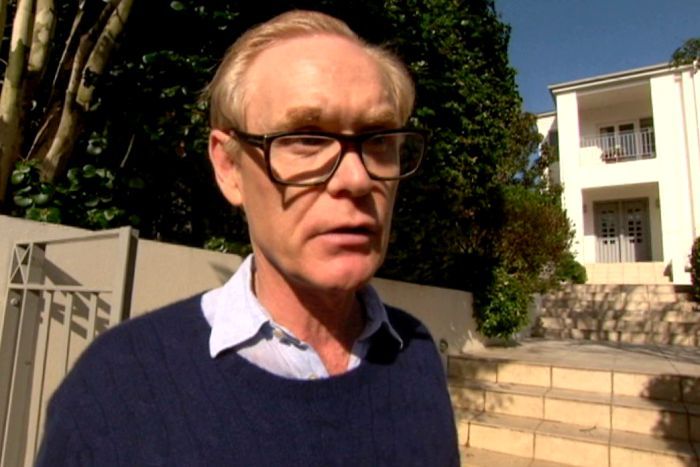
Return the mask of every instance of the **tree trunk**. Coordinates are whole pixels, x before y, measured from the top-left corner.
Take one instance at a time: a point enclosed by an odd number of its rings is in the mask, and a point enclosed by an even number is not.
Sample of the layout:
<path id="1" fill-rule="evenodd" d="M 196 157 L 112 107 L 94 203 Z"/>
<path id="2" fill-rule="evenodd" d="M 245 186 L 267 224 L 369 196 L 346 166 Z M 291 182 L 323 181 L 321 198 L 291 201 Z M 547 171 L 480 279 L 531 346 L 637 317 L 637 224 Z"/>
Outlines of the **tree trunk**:
<path id="1" fill-rule="evenodd" d="M 42 163 L 42 176 L 45 181 L 53 181 L 57 174 L 62 170 L 75 143 L 77 136 L 80 109 L 75 105 L 75 98 L 85 63 L 89 52 L 95 44 L 89 31 L 82 37 L 73 61 L 72 71 L 63 101 L 60 119 L 57 130 L 51 141 L 49 149 Z"/>
<path id="2" fill-rule="evenodd" d="M 37 0 L 33 31 L 33 35 L 28 64 L 28 73 L 31 75 L 37 75 L 40 80 L 45 70 L 49 55 L 56 22 L 55 9 L 53 0 Z"/>
<path id="3" fill-rule="evenodd" d="M 82 23 L 85 16 L 85 0 L 78 2 L 78 9 L 73 20 L 72 26 L 52 81 L 49 92 L 49 96 L 45 105 L 45 114 L 42 125 L 36 133 L 27 155 L 28 159 L 44 160 L 51 146 L 53 137 L 56 133 L 59 126 L 63 103 L 65 96 L 63 92 L 68 85 L 72 68 L 72 64 L 80 42 L 80 32 Z"/>
<path id="4" fill-rule="evenodd" d="M 103 74 L 112 51 L 116 43 L 124 28 L 130 12 L 134 0 L 121 0 L 117 8 L 113 11 L 92 52 L 86 65 L 78 91 L 76 101 L 86 111 L 88 111 L 92 102 L 96 80 Z"/>
<path id="5" fill-rule="evenodd" d="M 8 63 L 0 97 L 0 205 L 4 204 L 7 192 L 9 178 L 14 164 L 18 157 L 18 153 L 21 140 L 20 135 L 20 120 L 23 88 L 26 69 L 27 54 L 32 33 L 34 5 L 34 0 L 18 0 L 17 9 L 15 13 Z"/>
<path id="6" fill-rule="evenodd" d="M 7 16 L 7 12 L 8 0 L 0 0 L 0 31 L 4 32 L 6 24 Z"/>
<path id="7" fill-rule="evenodd" d="M 122 32 L 132 6 L 133 0 L 122 0 L 106 5 L 98 21 L 93 28 L 81 38 L 79 47 L 74 59 L 71 75 L 64 101 L 59 126 L 42 163 L 42 175 L 45 180 L 51 181 L 63 171 L 72 153 L 81 128 L 81 120 L 84 113 L 89 111 L 92 104 L 95 83 L 103 74 L 116 41 Z M 99 37 L 95 39 L 99 31 Z"/>

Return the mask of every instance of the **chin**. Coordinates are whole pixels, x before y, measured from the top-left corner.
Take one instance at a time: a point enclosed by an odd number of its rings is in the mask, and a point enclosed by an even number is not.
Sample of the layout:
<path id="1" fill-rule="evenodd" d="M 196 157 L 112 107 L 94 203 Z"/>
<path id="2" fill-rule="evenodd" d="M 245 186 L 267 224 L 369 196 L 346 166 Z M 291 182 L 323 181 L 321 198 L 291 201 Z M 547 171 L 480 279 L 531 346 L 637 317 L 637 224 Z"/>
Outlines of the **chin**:
<path id="1" fill-rule="evenodd" d="M 336 258 L 329 261 L 324 261 L 322 267 L 314 275 L 316 284 L 322 288 L 329 290 L 355 291 L 367 284 L 372 278 L 381 264 L 381 258 L 366 257 L 362 258 Z"/>

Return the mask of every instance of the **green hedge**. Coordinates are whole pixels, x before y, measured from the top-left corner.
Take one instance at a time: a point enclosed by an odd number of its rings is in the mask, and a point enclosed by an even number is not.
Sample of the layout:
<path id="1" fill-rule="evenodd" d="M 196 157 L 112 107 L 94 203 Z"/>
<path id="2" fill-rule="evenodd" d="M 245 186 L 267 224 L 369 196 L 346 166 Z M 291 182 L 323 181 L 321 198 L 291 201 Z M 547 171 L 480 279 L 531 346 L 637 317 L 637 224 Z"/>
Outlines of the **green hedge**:
<path id="1" fill-rule="evenodd" d="M 494 269 L 493 280 L 483 294 L 475 294 L 475 315 L 479 329 L 486 337 L 508 340 L 528 323 L 528 308 L 530 300 L 529 288 L 525 283 L 526 281 L 508 272 L 500 267 Z"/>

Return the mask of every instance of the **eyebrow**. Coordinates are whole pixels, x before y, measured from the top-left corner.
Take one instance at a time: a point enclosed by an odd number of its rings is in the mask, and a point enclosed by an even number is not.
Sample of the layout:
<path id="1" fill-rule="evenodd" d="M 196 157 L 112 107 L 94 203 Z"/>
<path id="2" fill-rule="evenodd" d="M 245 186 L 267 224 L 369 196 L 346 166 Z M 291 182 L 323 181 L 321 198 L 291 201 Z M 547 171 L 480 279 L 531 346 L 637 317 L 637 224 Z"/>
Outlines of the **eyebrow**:
<path id="1" fill-rule="evenodd" d="M 316 125 L 321 122 L 323 111 L 320 107 L 295 107 L 288 110 L 283 121 L 280 130 L 292 130 L 300 127 Z"/>
<path id="2" fill-rule="evenodd" d="M 320 107 L 295 107 L 288 110 L 278 129 L 280 131 L 288 131 L 305 127 L 318 126 L 324 121 L 324 109 Z M 382 108 L 362 114 L 357 120 L 362 128 L 368 128 L 391 127 L 399 124 L 397 117 L 396 112 L 386 107 Z"/>

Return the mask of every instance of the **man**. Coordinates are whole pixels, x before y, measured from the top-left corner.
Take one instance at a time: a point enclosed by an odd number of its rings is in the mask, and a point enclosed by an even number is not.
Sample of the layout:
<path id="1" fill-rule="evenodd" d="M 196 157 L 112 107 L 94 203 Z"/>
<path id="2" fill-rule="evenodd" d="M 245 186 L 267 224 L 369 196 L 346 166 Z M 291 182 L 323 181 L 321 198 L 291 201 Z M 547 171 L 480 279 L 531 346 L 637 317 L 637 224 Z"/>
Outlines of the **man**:
<path id="1" fill-rule="evenodd" d="M 402 64 L 390 53 L 361 41 L 343 22 L 317 12 L 291 11 L 245 33 L 228 52 L 210 86 L 212 127 L 208 151 L 219 187 L 230 203 L 245 210 L 254 252 L 224 286 L 125 323 L 98 339 L 81 359 L 52 400 L 38 465 L 298 466 L 459 465 L 453 416 L 440 361 L 430 336 L 421 324 L 401 311 L 384 306 L 368 283 L 384 259 L 398 180 L 415 172 L 424 152 L 424 133 L 403 128 L 413 104 L 413 85 Z"/>

